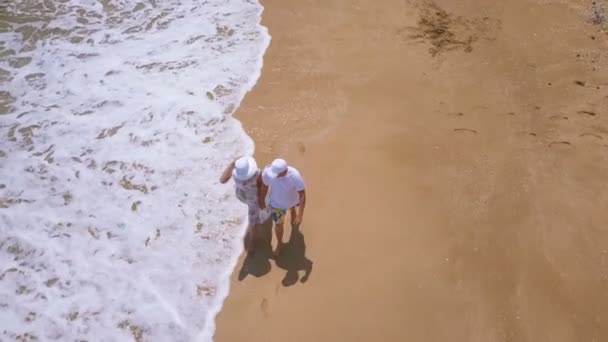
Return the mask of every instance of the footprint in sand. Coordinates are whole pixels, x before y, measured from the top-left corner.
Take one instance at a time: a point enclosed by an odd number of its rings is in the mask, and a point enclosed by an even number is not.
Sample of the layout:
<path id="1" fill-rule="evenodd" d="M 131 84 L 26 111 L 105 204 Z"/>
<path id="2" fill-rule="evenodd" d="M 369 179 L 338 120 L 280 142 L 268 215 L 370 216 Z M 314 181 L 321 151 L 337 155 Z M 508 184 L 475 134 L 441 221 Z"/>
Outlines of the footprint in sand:
<path id="1" fill-rule="evenodd" d="M 580 110 L 582 111 L 578 111 L 577 113 L 583 115 L 595 116 L 598 114 L 592 111 Z"/>
<path id="2" fill-rule="evenodd" d="M 595 125 L 590 127 L 592 128 L 592 129 L 599 133 L 604 134 L 608 134 L 608 129 L 600 125 Z"/>
<path id="3" fill-rule="evenodd" d="M 475 134 L 477 134 L 477 131 L 473 129 L 465 128 L 456 128 L 455 127 L 454 132 L 467 132 Z"/>
<path id="4" fill-rule="evenodd" d="M 592 137 L 598 139 L 603 140 L 603 137 L 597 134 L 591 133 L 582 133 L 584 134 L 580 134 L 579 137 Z"/>
<path id="5" fill-rule="evenodd" d="M 571 146 L 571 143 L 567 141 L 554 141 L 548 144 L 549 147 L 558 146 Z"/>
<path id="6" fill-rule="evenodd" d="M 302 155 L 304 155 L 306 151 L 306 147 L 302 142 L 298 142 L 297 144 L 298 152 Z"/>
<path id="7" fill-rule="evenodd" d="M 555 121 L 556 120 L 566 120 L 570 119 L 566 116 L 561 116 L 555 115 L 548 118 Z"/>
<path id="8" fill-rule="evenodd" d="M 265 298 L 263 298 L 260 304 L 260 308 L 265 318 L 268 318 L 269 314 L 268 313 L 268 300 Z"/>

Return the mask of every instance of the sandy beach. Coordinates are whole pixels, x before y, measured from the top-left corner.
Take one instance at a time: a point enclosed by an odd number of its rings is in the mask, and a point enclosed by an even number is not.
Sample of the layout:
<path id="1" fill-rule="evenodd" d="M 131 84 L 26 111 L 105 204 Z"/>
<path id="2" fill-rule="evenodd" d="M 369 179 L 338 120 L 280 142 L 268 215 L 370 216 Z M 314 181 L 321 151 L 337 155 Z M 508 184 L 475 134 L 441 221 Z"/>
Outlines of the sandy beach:
<path id="1" fill-rule="evenodd" d="M 286 231 L 288 246 L 277 260 L 270 259 L 270 227 L 260 227 L 265 231 L 253 258 L 242 257 L 232 277 L 231 291 L 217 320 L 216 342 L 249 341 L 608 341 L 608 87 L 608 23 L 603 18 L 608 2 L 599 0 L 421 1 L 264 0 L 264 22 L 272 36 L 261 78 L 236 114 L 256 143 L 256 157 L 261 165 L 280 155 L 301 171 L 307 181 L 308 205 L 300 231 Z"/>

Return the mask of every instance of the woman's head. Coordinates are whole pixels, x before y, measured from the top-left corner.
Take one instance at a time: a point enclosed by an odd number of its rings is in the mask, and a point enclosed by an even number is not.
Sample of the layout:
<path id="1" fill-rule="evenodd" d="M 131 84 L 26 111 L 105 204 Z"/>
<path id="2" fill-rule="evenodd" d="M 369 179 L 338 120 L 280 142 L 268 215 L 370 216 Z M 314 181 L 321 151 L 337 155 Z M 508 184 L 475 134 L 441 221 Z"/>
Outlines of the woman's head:
<path id="1" fill-rule="evenodd" d="M 242 157 L 235 161 L 234 168 L 232 172 L 233 178 L 240 181 L 245 181 L 249 179 L 255 175 L 258 170 L 257 164 L 254 159 L 255 158 L 249 157 Z"/>

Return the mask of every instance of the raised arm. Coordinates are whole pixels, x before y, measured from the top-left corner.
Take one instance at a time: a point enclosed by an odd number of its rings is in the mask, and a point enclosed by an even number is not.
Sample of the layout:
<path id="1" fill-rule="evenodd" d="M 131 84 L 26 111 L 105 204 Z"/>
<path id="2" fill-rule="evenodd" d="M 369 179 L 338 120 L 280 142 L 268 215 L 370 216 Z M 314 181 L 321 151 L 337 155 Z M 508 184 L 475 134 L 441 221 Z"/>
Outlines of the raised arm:
<path id="1" fill-rule="evenodd" d="M 220 181 L 221 184 L 225 184 L 230 179 L 235 165 L 235 161 L 234 161 L 229 164 L 229 165 L 224 171 L 221 176 L 219 181 Z"/>

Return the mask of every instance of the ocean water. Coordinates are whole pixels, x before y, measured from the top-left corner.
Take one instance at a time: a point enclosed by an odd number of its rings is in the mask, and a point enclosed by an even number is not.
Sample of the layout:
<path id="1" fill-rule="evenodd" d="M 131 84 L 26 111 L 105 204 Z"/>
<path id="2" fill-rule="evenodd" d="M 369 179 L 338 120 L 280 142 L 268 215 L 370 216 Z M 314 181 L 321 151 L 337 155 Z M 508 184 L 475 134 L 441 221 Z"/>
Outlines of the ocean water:
<path id="1" fill-rule="evenodd" d="M 229 276 L 241 251 L 247 210 L 235 199 L 231 185 L 220 185 L 218 179 L 224 167 L 237 156 L 254 152 L 252 142 L 232 115 L 247 92 L 255 85 L 262 67 L 262 57 L 271 37 L 260 23 L 262 6 L 255 0 L 0 0 L 0 341 L 44 341 L 212 341 L 215 316 L 228 292 Z"/>

